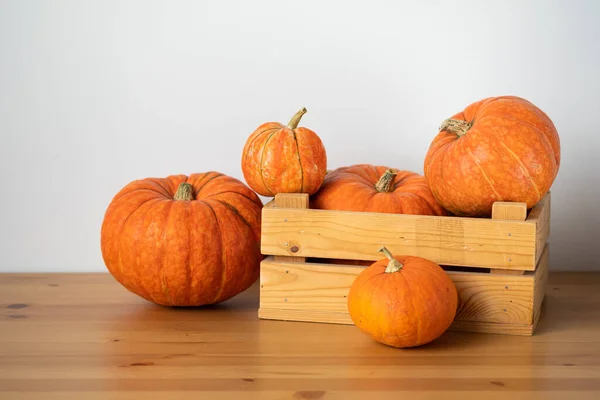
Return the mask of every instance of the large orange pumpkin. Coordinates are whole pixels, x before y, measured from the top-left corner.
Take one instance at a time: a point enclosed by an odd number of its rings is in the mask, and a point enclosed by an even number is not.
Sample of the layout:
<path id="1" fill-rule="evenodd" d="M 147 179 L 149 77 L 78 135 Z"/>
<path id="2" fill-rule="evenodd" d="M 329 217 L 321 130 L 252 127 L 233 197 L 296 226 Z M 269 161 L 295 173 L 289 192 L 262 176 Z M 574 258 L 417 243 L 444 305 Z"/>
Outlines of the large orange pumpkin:
<path id="1" fill-rule="evenodd" d="M 154 303 L 171 306 L 197 306 L 222 302 L 245 290 L 255 282 L 259 275 L 259 264 L 262 259 L 259 243 L 262 204 L 258 196 L 239 180 L 217 172 L 186 175 L 176 175 L 161 179 L 150 178 L 134 181 L 124 187 L 114 198 L 107 209 L 101 229 L 101 248 L 104 261 L 111 274 L 128 290 Z"/>
<path id="2" fill-rule="evenodd" d="M 367 164 L 360 164 L 346 167 L 341 167 L 328 173 L 320 189 L 311 199 L 311 208 L 334 210 L 425 215 L 446 215 L 445 211 L 435 200 L 428 186 L 424 176 L 408 171 L 395 170 L 384 166 L 375 166 Z"/>
<path id="3" fill-rule="evenodd" d="M 454 214 L 479 217 L 491 216 L 492 205 L 496 201 L 526 202 L 528 209 L 537 204 L 548 191 L 556 177 L 560 166 L 560 143 L 557 130 L 547 115 L 529 101 L 515 96 L 491 97 L 474 103 L 442 124 L 439 132 L 431 144 L 424 163 L 424 172 L 432 192 L 440 204 Z"/>
<path id="4" fill-rule="evenodd" d="M 379 342 L 394 347 L 402 348 L 419 346 L 431 342 L 441 336 L 450 326 L 455 318 L 458 302 L 458 294 L 453 282 L 440 266 L 426 259 L 413 256 L 393 256 L 385 247 L 380 250 L 388 257 L 374 263 L 362 271 L 353 282 L 349 291 L 347 301 L 349 314 L 355 325 L 363 332 Z"/>
<path id="5" fill-rule="evenodd" d="M 327 161 L 325 147 L 317 134 L 308 128 L 298 127 L 301 118 L 308 111 L 304 108 L 293 116 L 287 127 L 277 122 L 270 122 L 260 125 L 249 137 L 243 150 L 242 159 L 242 169 L 245 180 L 252 189 L 263 196 L 273 196 L 278 193 L 306 193 L 310 195 L 316 192 L 322 183 L 326 172 Z"/>

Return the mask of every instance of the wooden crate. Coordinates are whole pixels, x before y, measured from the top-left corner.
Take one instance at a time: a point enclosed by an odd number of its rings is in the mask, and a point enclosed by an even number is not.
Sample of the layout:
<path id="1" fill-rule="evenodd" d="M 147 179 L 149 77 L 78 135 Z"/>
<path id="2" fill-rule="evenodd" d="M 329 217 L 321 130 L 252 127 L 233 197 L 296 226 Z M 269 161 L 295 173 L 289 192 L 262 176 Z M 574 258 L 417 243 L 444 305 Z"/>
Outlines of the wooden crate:
<path id="1" fill-rule="evenodd" d="M 415 255 L 427 258 L 441 265 L 453 280 L 459 293 L 459 308 L 451 330 L 522 335 L 532 335 L 538 322 L 547 284 L 549 250 L 550 192 L 535 207 L 528 211 L 524 203 L 496 202 L 491 218 L 442 217 L 320 210 L 309 209 L 309 197 L 305 194 L 279 194 L 263 208 L 261 250 L 267 256 L 261 264 L 259 318 L 267 319 L 347 324 L 352 324 L 347 309 L 346 297 L 352 282 L 364 267 L 343 260 L 374 261 L 382 258 L 379 248 L 384 245 L 395 254 Z"/>

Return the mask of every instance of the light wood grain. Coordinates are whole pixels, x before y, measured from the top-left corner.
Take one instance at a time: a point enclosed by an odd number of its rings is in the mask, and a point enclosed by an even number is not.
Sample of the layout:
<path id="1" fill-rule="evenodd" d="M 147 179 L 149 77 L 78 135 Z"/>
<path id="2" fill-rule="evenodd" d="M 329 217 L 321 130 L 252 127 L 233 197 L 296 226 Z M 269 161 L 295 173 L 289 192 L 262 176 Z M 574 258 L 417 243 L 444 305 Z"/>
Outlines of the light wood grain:
<path id="1" fill-rule="evenodd" d="M 451 265 L 528 270 L 534 270 L 537 262 L 536 255 L 536 224 L 528 221 L 506 221 L 481 218 L 447 217 L 348 212 L 341 211 L 286 209 L 276 207 L 263 209 L 261 252 L 268 255 L 292 255 L 289 244 L 294 243 L 298 248 L 297 256 L 354 260 L 376 260 L 380 258 L 378 250 L 383 244 L 395 254 L 407 254 L 420 256 L 444 265 Z"/>
<path id="2" fill-rule="evenodd" d="M 551 194 L 550 192 L 531 210 L 527 221 L 536 225 L 536 260 L 540 258 L 547 242 L 550 234 L 551 197 Z"/>
<path id="3" fill-rule="evenodd" d="M 308 194 L 302 193 L 279 193 L 275 195 L 274 202 L 274 207 L 282 208 L 309 209 L 309 198 Z M 279 255 L 274 257 L 276 261 L 284 261 L 301 263 L 306 261 L 306 257 L 288 256 L 283 256 Z M 288 248 L 291 254 L 295 253 L 295 249 L 296 243 L 289 241 L 291 242 L 284 242 L 284 247 Z"/>
<path id="4" fill-rule="evenodd" d="M 522 202 L 494 202 L 492 210 L 492 219 L 505 220 L 521 221 L 525 221 L 527 217 L 527 204 Z"/>
<path id="5" fill-rule="evenodd" d="M 492 220 L 499 220 L 525 221 L 527 216 L 527 204 L 520 202 L 494 202 L 492 210 Z M 489 273 L 496 274 L 509 274 L 520 275 L 524 274 L 525 270 L 493 269 Z"/>
<path id="6" fill-rule="evenodd" d="M 408 350 L 395 349 L 376 343 L 353 326 L 259 320 L 256 315 L 259 304 L 258 285 L 222 305 L 189 309 L 174 309 L 152 305 L 122 288 L 107 274 L 72 274 L 0 275 L 0 400 L 59 399 L 273 399 L 396 399 L 400 398 L 495 399 L 505 398 L 596 399 L 600 397 L 600 273 L 552 273 L 533 282 L 547 282 L 547 295 L 542 304 L 536 335 L 530 337 L 448 332 L 430 345 Z"/>
<path id="7" fill-rule="evenodd" d="M 347 294 L 356 276 L 362 271 L 363 267 L 346 265 L 311 263 L 294 264 L 287 262 L 279 262 L 270 257 L 261 262 L 261 291 L 259 317 L 267 319 L 273 319 L 353 324 L 347 312 Z M 543 291 L 541 286 L 548 270 L 548 256 L 546 251 L 536 271 L 522 276 L 515 276 L 511 274 L 490 274 L 475 272 L 447 271 L 456 286 L 459 296 L 459 307 L 453 329 L 481 332 L 519 334 L 532 334 L 534 326 L 534 310 L 540 307 L 543 297 L 540 293 L 534 301 L 534 286 Z M 483 328 L 476 328 L 479 323 Z"/>

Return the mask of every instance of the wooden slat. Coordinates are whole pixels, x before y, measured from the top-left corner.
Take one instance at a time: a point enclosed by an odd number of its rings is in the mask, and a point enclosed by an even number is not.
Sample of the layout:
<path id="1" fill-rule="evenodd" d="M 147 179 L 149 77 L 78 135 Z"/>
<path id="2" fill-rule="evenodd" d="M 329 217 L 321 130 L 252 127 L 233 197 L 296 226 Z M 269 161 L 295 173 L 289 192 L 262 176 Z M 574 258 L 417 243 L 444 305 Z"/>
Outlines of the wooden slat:
<path id="1" fill-rule="evenodd" d="M 302 193 L 282 193 L 280 194 L 276 194 L 274 200 L 274 207 L 286 209 L 309 209 L 309 198 L 308 194 Z M 307 261 L 305 257 L 290 256 L 284 255 L 275 256 L 275 260 L 284 262 L 286 261 L 300 263 Z M 288 248 L 291 254 L 295 254 L 296 244 L 293 242 L 284 242 L 284 247 Z"/>
<path id="2" fill-rule="evenodd" d="M 492 210 L 492 219 L 502 220 L 525 221 L 527 216 L 527 204 L 522 202 L 494 202 Z"/>
<path id="3" fill-rule="evenodd" d="M 300 210 L 273 208 L 263 210 L 261 250 L 264 255 L 291 255 L 289 243 L 298 246 L 297 256 L 357 260 L 376 260 L 380 258 L 379 249 L 383 244 L 395 254 L 405 254 L 421 256 L 443 265 L 530 270 L 535 270 L 536 224 L 516 221 L 497 221 L 483 218 L 441 217 L 319 210 Z"/>
<path id="4" fill-rule="evenodd" d="M 261 307 L 258 314 L 259 318 L 275 320 L 301 322 L 309 322 L 333 324 L 352 325 L 354 324 L 347 312 L 323 311 L 318 311 L 294 309 L 279 309 L 263 308 Z"/>
<path id="5" fill-rule="evenodd" d="M 355 277 L 362 271 L 363 267 L 312 263 L 297 264 L 276 262 L 271 256 L 261 263 L 261 292 L 259 317 L 263 318 L 338 323 L 352 323 L 347 313 L 347 293 Z M 461 326 L 472 326 L 477 323 L 519 326 L 529 326 L 533 325 L 534 295 L 534 278 L 544 273 L 545 268 L 537 273 L 520 276 L 451 271 L 447 272 L 453 281 L 459 294 L 459 309 L 455 320 L 469 323 Z M 494 325 L 495 332 L 499 334 L 500 328 Z"/>
<path id="6" fill-rule="evenodd" d="M 271 309 L 292 309 L 319 312 L 347 313 L 346 297 L 349 289 L 356 276 L 364 269 L 359 266 L 347 266 L 327 264 L 311 263 L 296 264 L 287 262 L 279 262 L 270 257 L 261 263 L 261 285 L 260 308 Z"/>
<path id="7" fill-rule="evenodd" d="M 527 204 L 520 202 L 494 202 L 492 210 L 492 220 L 499 220 L 525 221 L 527 214 Z M 496 274 L 507 274 L 522 275 L 525 270 L 493 269 L 489 273 Z"/>

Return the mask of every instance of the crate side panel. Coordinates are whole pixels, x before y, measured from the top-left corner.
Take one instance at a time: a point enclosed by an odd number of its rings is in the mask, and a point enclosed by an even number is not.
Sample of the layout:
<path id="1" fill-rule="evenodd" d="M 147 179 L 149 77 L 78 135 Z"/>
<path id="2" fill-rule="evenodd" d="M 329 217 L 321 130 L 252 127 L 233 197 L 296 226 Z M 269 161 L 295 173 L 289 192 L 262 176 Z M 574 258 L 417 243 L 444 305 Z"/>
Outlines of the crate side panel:
<path id="1" fill-rule="evenodd" d="M 500 221 L 488 219 L 402 215 L 316 210 L 306 210 L 271 208 L 263 210 L 261 248 L 262 254 L 357 260 L 377 260 L 381 258 L 379 249 L 383 244 L 394 253 L 421 256 L 443 265 L 530 270 L 535 270 L 535 248 L 536 224 L 517 221 Z"/>

